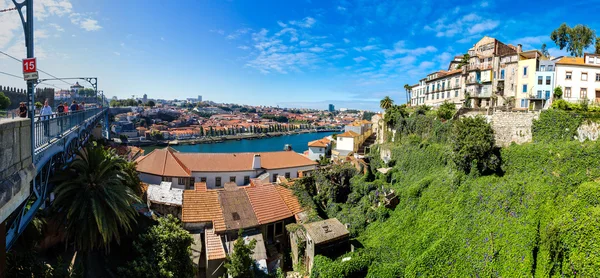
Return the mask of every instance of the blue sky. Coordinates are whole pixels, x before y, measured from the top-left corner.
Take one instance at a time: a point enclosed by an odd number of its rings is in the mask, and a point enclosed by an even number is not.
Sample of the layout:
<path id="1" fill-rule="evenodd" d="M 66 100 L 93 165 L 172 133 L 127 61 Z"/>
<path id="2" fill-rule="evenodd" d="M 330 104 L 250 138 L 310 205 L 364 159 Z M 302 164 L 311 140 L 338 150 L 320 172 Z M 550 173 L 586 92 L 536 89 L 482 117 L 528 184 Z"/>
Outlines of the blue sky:
<path id="1" fill-rule="evenodd" d="M 183 1 L 101 0 L 35 0 L 36 53 L 39 68 L 61 77 L 84 76 L 98 76 L 100 88 L 108 95 L 122 98 L 147 94 L 150 98 L 179 99 L 201 95 L 207 100 L 258 105 L 278 105 L 288 107 L 305 107 L 326 109 L 329 102 L 341 107 L 378 110 L 378 101 L 387 94 L 399 103 L 405 102 L 404 83 L 413 84 L 430 72 L 445 68 L 452 57 L 463 53 L 484 35 L 495 37 L 506 43 L 523 44 L 525 50 L 540 47 L 543 42 L 548 44 L 551 54 L 564 55 L 549 39 L 550 32 L 564 22 L 570 25 L 582 23 L 600 31 L 600 21 L 594 20 L 598 1 L 532 1 L 522 4 L 512 1 L 346 1 L 303 0 L 299 1 Z M 25 56 L 22 30 L 17 12 L 0 13 L 0 50 L 20 58 Z M 0 70 L 21 76 L 21 64 L 0 55 Z M 24 81 L 0 74 L 0 85 L 24 87 Z M 13 6 L 11 0 L 0 0 L 0 10 Z M 69 87 L 64 82 L 48 82 L 60 88 Z"/>

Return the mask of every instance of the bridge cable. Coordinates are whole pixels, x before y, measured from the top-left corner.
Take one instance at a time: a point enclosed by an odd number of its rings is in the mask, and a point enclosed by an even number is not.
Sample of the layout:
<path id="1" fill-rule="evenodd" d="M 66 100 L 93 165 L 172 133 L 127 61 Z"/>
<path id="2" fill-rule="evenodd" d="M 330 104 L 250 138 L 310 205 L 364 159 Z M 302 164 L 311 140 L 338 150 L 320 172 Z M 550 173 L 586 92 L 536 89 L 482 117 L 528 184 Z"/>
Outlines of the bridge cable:
<path id="1" fill-rule="evenodd" d="M 49 73 L 38 68 L 38 72 L 39 71 L 48 75 L 69 85 L 70 86 L 75 85 L 72 83 L 70 83 Z M 2 51 L 0 51 L 0 55 L 1 54 L 5 55 L 20 63 L 22 62 L 21 60 L 17 58 Z"/>

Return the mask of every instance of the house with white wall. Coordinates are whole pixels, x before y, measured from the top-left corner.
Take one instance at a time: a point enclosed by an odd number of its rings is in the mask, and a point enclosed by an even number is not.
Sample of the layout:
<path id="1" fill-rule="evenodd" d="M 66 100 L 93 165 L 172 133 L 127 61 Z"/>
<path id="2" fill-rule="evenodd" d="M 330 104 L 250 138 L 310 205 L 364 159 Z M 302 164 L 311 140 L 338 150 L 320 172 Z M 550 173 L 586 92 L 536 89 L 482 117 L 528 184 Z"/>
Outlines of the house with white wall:
<path id="1" fill-rule="evenodd" d="M 321 157 L 327 157 L 330 155 L 331 149 L 331 142 L 332 141 L 327 138 L 323 138 L 321 139 L 315 140 L 308 143 L 308 150 L 307 154 L 308 158 L 315 161 L 321 159 Z"/>
<path id="2" fill-rule="evenodd" d="M 295 152 L 289 151 L 253 153 L 183 153 L 168 147 L 161 149 L 156 149 L 148 154 L 137 159 L 137 168 L 141 181 L 150 184 L 159 184 L 163 181 L 172 183 L 175 188 L 192 189 L 195 182 L 205 182 L 208 189 L 216 189 L 223 188 L 224 184 L 228 182 L 234 183 L 239 186 L 250 184 L 250 180 L 261 175 L 268 175 L 271 182 L 276 182 L 278 176 L 283 176 L 289 179 L 298 178 L 299 172 L 315 170 L 318 164 L 304 156 Z"/>
<path id="3" fill-rule="evenodd" d="M 592 103 L 600 103 L 600 55 L 587 53 L 582 57 L 564 57 L 556 62 L 556 85 L 562 87 L 563 93 L 562 99 L 570 102 L 577 103 L 586 100 Z"/>

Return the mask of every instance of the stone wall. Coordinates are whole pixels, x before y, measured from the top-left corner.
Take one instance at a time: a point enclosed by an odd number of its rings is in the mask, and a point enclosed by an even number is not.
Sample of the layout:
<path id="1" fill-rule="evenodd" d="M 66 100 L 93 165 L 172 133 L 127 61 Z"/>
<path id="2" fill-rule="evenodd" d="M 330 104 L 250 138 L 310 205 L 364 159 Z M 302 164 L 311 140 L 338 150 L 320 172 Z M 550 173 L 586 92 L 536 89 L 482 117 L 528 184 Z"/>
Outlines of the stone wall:
<path id="1" fill-rule="evenodd" d="M 0 92 L 2 92 L 10 99 L 11 103 L 7 109 L 15 109 L 19 107 L 19 103 L 22 102 L 28 103 L 29 99 L 26 90 L 13 87 L 4 87 L 0 85 Z M 48 99 L 50 107 L 54 107 L 54 89 L 50 88 L 36 88 L 36 92 L 34 97 L 36 102 L 39 102 L 43 104 L 46 99 Z"/>
<path id="2" fill-rule="evenodd" d="M 586 140 L 596 141 L 599 137 L 600 133 L 600 124 L 595 122 L 588 122 L 581 124 L 581 125 L 577 130 L 577 135 L 576 139 L 580 141 L 580 142 L 584 142 Z"/>
<path id="3" fill-rule="evenodd" d="M 29 119 L 12 119 L 10 120 L 0 120 L 0 218 L 0 222 L 4 222 L 7 217 L 29 196 L 31 189 L 30 184 L 35 174 L 35 168 L 32 163 L 31 150 L 31 127 Z"/>
<path id="4" fill-rule="evenodd" d="M 488 117 L 491 122 L 492 127 L 494 131 L 496 143 L 499 146 L 504 147 L 509 145 L 513 142 L 520 144 L 532 141 L 532 128 L 533 120 L 539 118 L 539 112 L 500 112 L 496 111 L 492 115 Z"/>

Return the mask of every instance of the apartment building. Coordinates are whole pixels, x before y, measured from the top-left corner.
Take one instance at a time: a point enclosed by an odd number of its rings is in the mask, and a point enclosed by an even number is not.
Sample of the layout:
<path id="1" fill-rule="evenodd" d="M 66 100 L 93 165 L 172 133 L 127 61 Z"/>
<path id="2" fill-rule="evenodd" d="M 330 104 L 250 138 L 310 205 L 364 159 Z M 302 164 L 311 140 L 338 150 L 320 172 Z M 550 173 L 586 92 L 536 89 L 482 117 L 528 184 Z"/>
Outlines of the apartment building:
<path id="1" fill-rule="evenodd" d="M 563 87 L 563 99 L 572 102 L 580 102 L 584 99 L 596 104 L 600 103 L 600 55 L 587 53 L 582 57 L 564 57 L 555 62 L 556 85 Z"/>
<path id="2" fill-rule="evenodd" d="M 464 93 L 461 93 L 462 89 L 462 75 L 463 71 L 460 69 L 449 71 L 441 71 L 428 75 L 426 82 L 426 88 L 430 88 L 427 94 L 425 102 L 428 106 L 438 107 L 439 106 L 446 101 L 454 103 L 460 106 L 464 99 Z"/>
<path id="3" fill-rule="evenodd" d="M 538 69 L 539 60 L 542 56 L 540 52 L 536 50 L 520 53 L 518 62 L 517 85 L 517 92 L 515 99 L 515 108 L 522 109 L 529 109 L 530 99 L 535 98 L 535 91 L 537 88 L 537 82 L 536 73 Z"/>
<path id="4" fill-rule="evenodd" d="M 411 87 L 410 93 L 411 97 L 411 106 L 416 106 L 425 104 L 426 94 L 425 89 L 426 91 L 426 78 L 422 79 L 416 84 L 412 86 Z"/>

